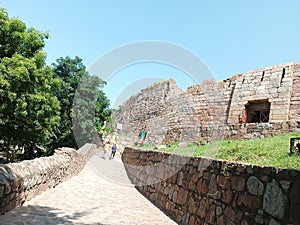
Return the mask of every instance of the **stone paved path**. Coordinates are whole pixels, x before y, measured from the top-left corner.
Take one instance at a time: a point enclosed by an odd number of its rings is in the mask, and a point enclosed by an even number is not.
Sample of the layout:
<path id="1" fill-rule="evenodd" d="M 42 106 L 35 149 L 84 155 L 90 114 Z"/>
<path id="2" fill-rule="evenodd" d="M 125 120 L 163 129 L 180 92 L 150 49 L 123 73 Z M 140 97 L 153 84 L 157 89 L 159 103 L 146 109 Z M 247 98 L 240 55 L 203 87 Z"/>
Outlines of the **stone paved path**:
<path id="1" fill-rule="evenodd" d="M 10 211 L 0 217 L 0 225 L 24 225 L 34 224 L 41 225 L 45 224 L 54 225 L 60 224 L 107 225 L 174 225 L 176 223 L 168 217 L 140 194 L 135 188 L 130 185 L 120 158 L 116 158 L 112 160 L 107 159 L 105 160 L 98 155 L 91 158 L 87 166 L 76 176 L 60 184 L 56 187 L 47 191 L 27 202 L 23 206 Z"/>

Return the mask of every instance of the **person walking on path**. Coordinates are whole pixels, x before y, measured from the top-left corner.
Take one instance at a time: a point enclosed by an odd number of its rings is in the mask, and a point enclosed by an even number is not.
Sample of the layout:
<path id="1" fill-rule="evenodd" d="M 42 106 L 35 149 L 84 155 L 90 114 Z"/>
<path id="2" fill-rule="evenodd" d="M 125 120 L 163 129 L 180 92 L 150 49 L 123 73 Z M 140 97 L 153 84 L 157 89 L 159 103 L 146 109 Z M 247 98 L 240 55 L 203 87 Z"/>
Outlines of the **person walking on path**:
<path id="1" fill-rule="evenodd" d="M 104 146 L 104 154 L 103 158 L 105 159 L 107 158 L 105 157 L 110 155 L 110 151 L 111 147 L 110 142 L 107 142 Z"/>
<path id="2" fill-rule="evenodd" d="M 117 147 L 115 143 L 114 143 L 111 149 L 111 154 L 110 159 L 113 159 L 117 150 Z"/>

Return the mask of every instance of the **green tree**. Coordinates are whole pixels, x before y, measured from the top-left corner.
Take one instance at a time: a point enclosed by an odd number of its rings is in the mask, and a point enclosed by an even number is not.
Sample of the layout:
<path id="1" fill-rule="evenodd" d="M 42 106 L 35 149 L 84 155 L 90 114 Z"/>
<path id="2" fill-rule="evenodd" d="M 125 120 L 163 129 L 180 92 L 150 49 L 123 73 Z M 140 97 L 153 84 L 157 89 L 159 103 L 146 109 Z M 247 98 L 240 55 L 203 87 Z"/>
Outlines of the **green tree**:
<path id="1" fill-rule="evenodd" d="M 49 38 L 49 33 L 40 32 L 33 28 L 27 28 L 25 23 L 20 20 L 16 18 L 9 18 L 7 13 L 4 8 L 0 8 L 0 59 L 7 57 L 11 57 L 15 54 L 19 54 L 27 58 L 33 57 L 35 53 L 41 50 L 45 45 L 45 39 Z"/>
<path id="2" fill-rule="evenodd" d="M 76 95 L 74 101 L 72 119 L 73 117 L 73 130 L 78 147 L 82 146 L 87 142 L 92 142 L 95 134 L 100 132 L 104 122 L 110 120 L 110 116 L 111 112 L 108 108 L 109 106 L 109 102 L 104 93 L 98 88 L 102 88 L 105 83 L 101 79 L 96 76 L 90 76 L 89 74 L 85 74 L 81 80 L 79 85 L 77 89 Z"/>
<path id="3" fill-rule="evenodd" d="M 62 58 L 57 59 L 55 63 L 52 64 L 52 68 L 54 72 L 54 77 L 58 78 L 62 80 L 62 84 L 59 88 L 55 90 L 55 94 L 60 102 L 61 110 L 60 112 L 61 120 L 58 130 L 55 133 L 55 137 L 50 144 L 51 148 L 56 149 L 54 148 L 65 146 L 72 147 L 76 147 L 75 141 L 72 132 L 72 119 L 71 114 L 74 97 L 76 90 L 81 78 L 82 78 L 86 71 L 86 68 L 79 57 L 72 59 L 70 57 Z"/>
<path id="4" fill-rule="evenodd" d="M 53 149 L 61 146 L 78 147 L 91 140 L 92 135 L 103 126 L 104 121 L 110 120 L 109 101 L 105 95 L 100 89 L 105 85 L 105 82 L 96 76 L 89 75 L 84 64 L 82 63 L 82 59 L 77 56 L 73 59 L 69 57 L 63 58 L 59 58 L 53 66 L 55 77 L 62 79 L 63 83 L 56 93 L 61 105 L 61 122 L 59 130 L 56 134 L 57 139 L 52 142 Z"/>
<path id="5" fill-rule="evenodd" d="M 110 107 L 110 102 L 104 92 L 100 91 L 99 90 L 98 94 L 95 107 L 95 124 L 97 132 L 100 133 L 104 132 L 103 127 L 105 125 L 104 122 L 111 122 L 112 118 L 111 119 L 112 110 L 108 107 Z"/>
<path id="6" fill-rule="evenodd" d="M 43 64 L 44 58 L 44 54 L 40 51 L 32 58 L 26 58 L 20 55 L 16 54 L 11 58 L 2 58 L 0 65 L 0 131 L 1 137 L 4 142 L 4 148 L 7 152 L 11 151 L 13 152 L 18 148 L 24 149 L 26 156 L 30 158 L 34 155 L 33 150 L 36 145 L 44 145 L 53 134 L 53 130 L 57 127 L 60 119 L 59 114 L 60 107 L 58 99 L 52 94 L 51 90 L 54 86 L 58 85 L 60 81 L 52 77 L 52 69 Z"/>
<path id="7" fill-rule="evenodd" d="M 11 160 L 14 160 L 14 152 L 18 149 L 22 149 L 26 157 L 30 158 L 34 156 L 33 151 L 37 145 L 44 145 L 51 136 L 58 125 L 60 120 L 59 113 L 60 109 L 58 99 L 53 95 L 53 91 L 59 84 L 61 80 L 53 78 L 53 73 L 51 68 L 45 64 L 46 54 L 41 50 L 44 46 L 44 40 L 48 35 L 31 28 L 27 29 L 25 24 L 21 21 L 17 19 L 10 19 L 4 9 L 0 8 L 0 106 L 0 135 L 1 143 L 0 150 L 4 150 L 8 153 L 12 152 Z"/>

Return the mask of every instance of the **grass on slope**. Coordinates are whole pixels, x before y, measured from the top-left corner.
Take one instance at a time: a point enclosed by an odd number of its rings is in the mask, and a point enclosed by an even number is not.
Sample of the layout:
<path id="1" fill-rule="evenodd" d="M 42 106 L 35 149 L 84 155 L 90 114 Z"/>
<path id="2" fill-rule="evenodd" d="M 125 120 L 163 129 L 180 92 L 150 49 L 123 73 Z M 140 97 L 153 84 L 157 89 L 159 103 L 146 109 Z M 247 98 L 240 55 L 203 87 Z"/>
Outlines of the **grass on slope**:
<path id="1" fill-rule="evenodd" d="M 204 146 L 193 144 L 189 144 L 183 147 L 179 147 L 179 143 L 173 143 L 165 149 L 161 149 L 160 151 L 164 151 L 179 154 L 198 156 L 202 156 L 206 157 L 213 158 L 230 161 L 249 163 L 254 165 L 265 166 L 271 166 L 279 168 L 289 168 L 296 169 L 300 170 L 300 154 L 295 153 L 289 157 L 289 143 L 291 137 L 300 137 L 300 132 L 296 133 L 290 133 L 266 138 L 262 139 L 240 140 L 226 140 L 218 142 L 208 145 Z M 154 149 L 154 145 L 147 145 L 142 148 L 149 149 Z"/>

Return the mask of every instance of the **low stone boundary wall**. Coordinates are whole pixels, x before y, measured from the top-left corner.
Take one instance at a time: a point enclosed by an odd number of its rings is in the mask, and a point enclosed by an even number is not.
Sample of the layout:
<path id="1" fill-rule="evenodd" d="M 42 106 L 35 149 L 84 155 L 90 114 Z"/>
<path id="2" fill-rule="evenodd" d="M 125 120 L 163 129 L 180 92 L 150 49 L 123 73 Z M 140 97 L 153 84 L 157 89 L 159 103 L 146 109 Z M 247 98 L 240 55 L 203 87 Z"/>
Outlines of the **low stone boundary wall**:
<path id="1" fill-rule="evenodd" d="M 300 121 L 296 120 L 292 120 L 294 121 L 275 122 L 261 123 L 256 123 L 234 124 L 229 124 L 225 125 L 223 129 L 224 131 L 224 139 L 247 139 L 264 138 L 281 134 L 292 132 L 299 132 L 300 130 Z"/>
<path id="2" fill-rule="evenodd" d="M 118 141 L 125 146 L 132 146 L 139 143 L 144 144 L 152 143 L 156 144 L 178 142 L 192 142 L 196 143 L 205 144 L 210 143 L 216 140 L 224 140 L 222 139 L 230 140 L 253 139 L 264 138 L 281 134 L 300 131 L 300 120 L 293 120 L 289 121 L 279 122 L 257 123 L 231 124 L 211 124 L 201 125 L 197 124 L 184 126 L 179 124 L 172 131 L 172 128 L 168 128 L 169 130 L 164 133 L 162 130 L 159 135 L 154 135 L 150 129 L 149 133 L 144 141 L 136 134 L 132 134 L 129 132 L 123 132 L 123 130 L 118 130 Z M 157 133 L 161 127 L 155 127 Z"/>
<path id="3" fill-rule="evenodd" d="M 96 149 L 96 146 L 92 144 L 87 144 L 77 151 L 75 149 L 67 148 L 63 148 L 56 150 L 54 156 L 37 158 L 32 160 L 26 160 L 19 163 L 0 164 L 0 215 L 18 206 L 22 205 L 25 201 L 29 200 L 48 189 L 55 187 L 61 182 L 79 173 L 86 164 L 87 161 L 92 155 Z"/>
<path id="4" fill-rule="evenodd" d="M 283 225 L 300 224 L 300 170 L 277 169 L 272 167 L 262 167 L 203 158 L 177 155 L 153 151 L 140 150 L 129 148 L 125 148 L 122 158 L 129 177 L 139 191 L 151 201 L 165 212 L 179 224 L 232 225 L 230 224 L 249 225 L 257 224 L 268 225 Z M 170 176 L 166 175 L 171 172 Z"/>

